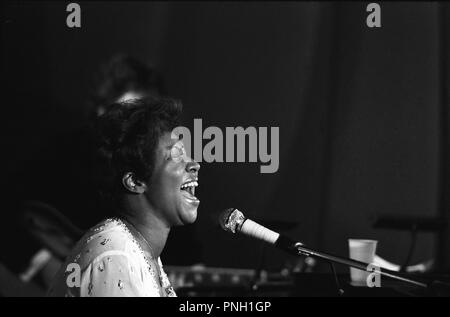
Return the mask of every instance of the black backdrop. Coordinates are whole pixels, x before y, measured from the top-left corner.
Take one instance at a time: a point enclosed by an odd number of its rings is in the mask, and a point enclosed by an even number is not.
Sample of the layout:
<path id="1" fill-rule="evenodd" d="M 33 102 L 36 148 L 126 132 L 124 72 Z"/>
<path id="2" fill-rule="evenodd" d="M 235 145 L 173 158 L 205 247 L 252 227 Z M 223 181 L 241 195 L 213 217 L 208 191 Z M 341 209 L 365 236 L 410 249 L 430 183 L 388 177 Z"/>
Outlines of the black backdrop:
<path id="1" fill-rule="evenodd" d="M 175 240 L 176 236 L 194 233 L 200 241 L 198 260 L 212 266 L 255 267 L 260 250 L 257 242 L 223 233 L 212 226 L 209 215 L 222 207 L 235 206 L 259 220 L 297 222 L 297 227 L 286 232 L 320 250 L 347 255 L 347 237 L 375 238 L 379 240 L 378 255 L 400 264 L 405 258 L 410 241 L 407 233 L 371 228 L 375 214 L 448 217 L 447 126 L 449 56 L 448 45 L 448 6 L 441 3 L 382 3 L 382 28 L 370 30 L 365 23 L 367 2 L 353 3 L 150 3 L 82 3 L 82 29 L 66 28 L 66 3 L 17 3 L 4 4 L 2 32 L 2 79 L 4 91 L 2 101 L 2 145 L 4 200 L 2 236 L 17 239 L 17 245 L 4 238 L 2 260 L 13 265 L 27 241 L 8 221 L 15 212 L 16 201 L 48 195 L 56 206 L 71 215 L 77 226 L 88 227 L 97 216 L 83 214 L 83 206 L 77 198 L 86 184 L 71 177 L 71 166 L 81 161 L 61 149 L 76 147 L 63 136 L 81 127 L 86 120 L 87 100 L 94 72 L 102 62 L 119 52 L 128 53 L 156 66 L 164 74 L 170 94 L 183 100 L 185 123 L 191 126 L 194 118 L 202 118 L 204 126 L 280 126 L 280 168 L 276 174 L 259 174 L 259 164 L 233 163 L 203 163 L 200 174 L 200 197 L 202 202 L 197 223 L 185 229 L 175 229 L 166 251 L 168 262 L 189 256 L 190 246 Z M 437 239 L 431 234 L 420 234 L 412 262 L 419 262 L 437 255 L 439 245 L 443 255 L 448 251 L 448 234 Z M 51 180 L 22 170 L 61 168 L 60 178 Z M 268 267 L 279 268 L 289 257 L 270 249 Z M 56 139 L 59 148 L 48 148 L 48 141 Z M 54 198 L 55 187 L 66 194 Z M 50 155 L 52 159 L 39 159 L 43 152 Z"/>

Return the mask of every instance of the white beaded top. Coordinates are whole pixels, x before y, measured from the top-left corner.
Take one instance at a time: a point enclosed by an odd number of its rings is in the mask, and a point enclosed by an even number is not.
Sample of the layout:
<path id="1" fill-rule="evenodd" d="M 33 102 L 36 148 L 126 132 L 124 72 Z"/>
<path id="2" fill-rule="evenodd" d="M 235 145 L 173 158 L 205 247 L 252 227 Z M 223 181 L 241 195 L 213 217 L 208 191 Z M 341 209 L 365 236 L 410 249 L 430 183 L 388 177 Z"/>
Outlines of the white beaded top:
<path id="1" fill-rule="evenodd" d="M 166 274 L 163 269 L 161 258 L 154 259 L 150 253 L 144 251 L 125 223 L 119 219 L 111 218 L 103 221 L 88 231 L 78 243 L 59 271 L 49 292 L 49 296 L 88 296 L 119 296 L 172 297 L 176 295 Z"/>

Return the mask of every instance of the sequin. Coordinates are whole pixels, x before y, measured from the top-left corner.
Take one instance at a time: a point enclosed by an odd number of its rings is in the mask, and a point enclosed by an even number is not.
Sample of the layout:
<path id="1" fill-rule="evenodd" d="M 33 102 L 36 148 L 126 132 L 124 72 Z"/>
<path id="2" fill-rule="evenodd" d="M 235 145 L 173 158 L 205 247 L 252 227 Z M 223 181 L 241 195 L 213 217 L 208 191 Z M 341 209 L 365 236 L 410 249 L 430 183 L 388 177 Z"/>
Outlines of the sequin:
<path id="1" fill-rule="evenodd" d="M 102 263 L 100 263 L 98 267 L 98 269 L 101 273 L 102 272 L 104 271 L 104 267 Z"/>
<path id="2" fill-rule="evenodd" d="M 119 279 L 118 286 L 121 290 L 122 290 L 124 286 L 122 281 L 120 280 Z"/>
<path id="3" fill-rule="evenodd" d="M 103 225 L 99 227 L 94 229 L 93 231 L 96 232 L 102 231 L 103 230 L 105 226 Z"/>
<path id="4" fill-rule="evenodd" d="M 101 245 L 105 245 L 110 241 L 112 241 L 108 238 L 105 238 L 101 243 Z"/>
<path id="5" fill-rule="evenodd" d="M 168 297 L 176 297 L 176 293 L 172 286 L 168 286 L 170 287 L 166 287 L 165 290 Z"/>
<path id="6" fill-rule="evenodd" d="M 112 222 L 117 222 L 117 220 L 113 218 L 109 218 L 103 223 L 108 224 Z"/>

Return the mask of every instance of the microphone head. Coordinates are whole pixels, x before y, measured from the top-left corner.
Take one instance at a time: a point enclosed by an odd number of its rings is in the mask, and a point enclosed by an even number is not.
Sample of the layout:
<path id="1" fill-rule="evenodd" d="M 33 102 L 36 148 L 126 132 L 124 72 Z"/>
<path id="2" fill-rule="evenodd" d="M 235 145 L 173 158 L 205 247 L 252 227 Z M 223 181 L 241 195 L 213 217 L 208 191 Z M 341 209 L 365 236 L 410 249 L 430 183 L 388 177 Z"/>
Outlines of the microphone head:
<path id="1" fill-rule="evenodd" d="M 220 213 L 219 222 L 222 229 L 228 232 L 236 233 L 236 232 L 240 231 L 241 228 L 243 223 L 246 219 L 242 212 L 241 212 L 237 209 L 233 208 L 229 208 Z"/>

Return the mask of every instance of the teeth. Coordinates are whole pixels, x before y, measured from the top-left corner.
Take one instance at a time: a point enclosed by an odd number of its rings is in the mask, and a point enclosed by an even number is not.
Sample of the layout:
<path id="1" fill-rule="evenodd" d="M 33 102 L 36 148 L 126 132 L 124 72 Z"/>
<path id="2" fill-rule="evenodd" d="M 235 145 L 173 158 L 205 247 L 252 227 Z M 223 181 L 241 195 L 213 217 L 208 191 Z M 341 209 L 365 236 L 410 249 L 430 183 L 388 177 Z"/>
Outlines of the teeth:
<path id="1" fill-rule="evenodd" d="M 186 183 L 181 186 L 181 190 L 182 189 L 189 187 L 196 187 L 198 186 L 198 182 L 196 181 L 191 181 L 193 182 Z"/>

